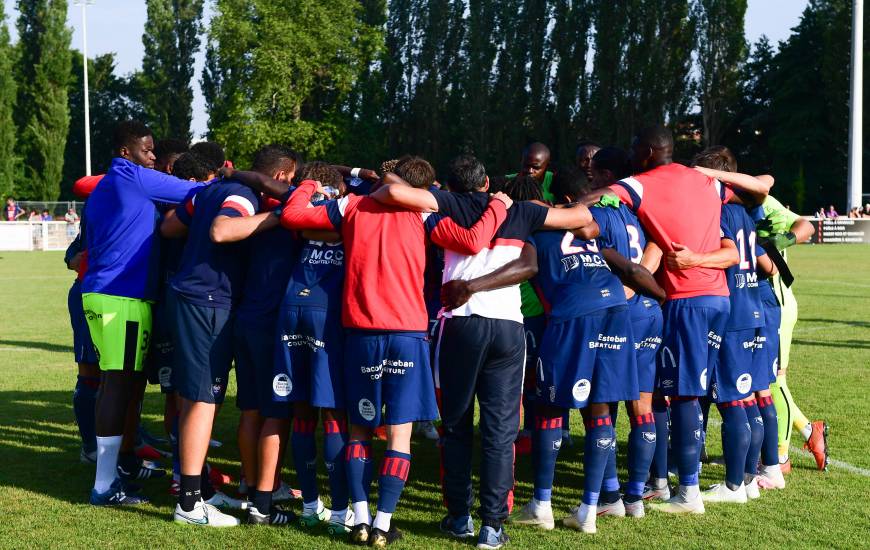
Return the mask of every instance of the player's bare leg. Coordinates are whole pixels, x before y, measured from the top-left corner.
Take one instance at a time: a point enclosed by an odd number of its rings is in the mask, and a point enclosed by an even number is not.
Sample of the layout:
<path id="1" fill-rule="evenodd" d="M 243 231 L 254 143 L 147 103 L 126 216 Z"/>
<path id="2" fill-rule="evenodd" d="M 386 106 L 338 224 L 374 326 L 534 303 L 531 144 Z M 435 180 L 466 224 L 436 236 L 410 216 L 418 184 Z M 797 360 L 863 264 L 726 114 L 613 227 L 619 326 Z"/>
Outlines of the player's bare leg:
<path id="1" fill-rule="evenodd" d="M 251 502 L 247 522 L 252 524 L 289 525 L 294 518 L 293 514 L 272 509 L 272 494 L 279 478 L 284 448 L 289 434 L 290 422 L 289 418 L 275 418 L 267 417 L 263 421 L 258 443 L 258 461 L 257 476 L 251 486 L 249 498 Z"/>
<path id="2" fill-rule="evenodd" d="M 237 433 L 242 473 L 247 481 L 249 479 L 251 484 L 255 484 L 258 479 L 257 471 L 258 469 L 258 446 L 263 420 L 259 413 L 255 408 L 250 410 L 242 410 L 240 415 Z"/>

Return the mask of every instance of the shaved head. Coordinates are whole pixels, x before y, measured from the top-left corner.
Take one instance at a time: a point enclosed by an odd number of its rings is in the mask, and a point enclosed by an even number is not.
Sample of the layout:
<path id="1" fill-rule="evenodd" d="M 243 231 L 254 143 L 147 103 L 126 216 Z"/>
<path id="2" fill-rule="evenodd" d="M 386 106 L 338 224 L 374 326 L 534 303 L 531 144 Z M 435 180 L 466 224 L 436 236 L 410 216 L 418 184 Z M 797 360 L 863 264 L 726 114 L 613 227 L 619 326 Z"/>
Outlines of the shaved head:
<path id="1" fill-rule="evenodd" d="M 634 173 L 640 173 L 664 165 L 671 164 L 674 144 L 672 132 L 660 124 L 642 129 L 634 138 L 631 149 L 631 163 Z"/>
<path id="2" fill-rule="evenodd" d="M 549 148 L 541 142 L 535 142 L 526 146 L 523 151 L 522 168 L 519 175 L 529 175 L 541 183 L 544 178 L 550 161 L 551 155 Z"/>

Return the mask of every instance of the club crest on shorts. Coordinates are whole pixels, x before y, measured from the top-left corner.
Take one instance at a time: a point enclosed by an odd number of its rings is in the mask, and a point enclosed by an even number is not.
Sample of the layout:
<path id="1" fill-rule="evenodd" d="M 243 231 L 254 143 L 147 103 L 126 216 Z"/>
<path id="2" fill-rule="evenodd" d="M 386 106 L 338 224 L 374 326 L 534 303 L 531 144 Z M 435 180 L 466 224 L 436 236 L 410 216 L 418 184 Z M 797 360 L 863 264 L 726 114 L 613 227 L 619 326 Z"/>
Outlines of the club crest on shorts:
<path id="1" fill-rule="evenodd" d="M 167 387 L 171 386 L 171 380 L 172 368 L 167 366 L 163 366 L 158 371 L 158 378 L 159 384 L 163 387 Z"/>
<path id="2" fill-rule="evenodd" d="M 366 398 L 364 398 L 359 401 L 358 406 L 358 410 L 360 415 L 364 420 L 368 421 L 372 421 L 376 415 L 376 411 L 374 406 L 372 402 Z"/>
<path id="3" fill-rule="evenodd" d="M 694 430 L 694 436 L 696 440 L 701 441 L 701 431 L 699 428 L 698 430 Z"/>
<path id="4" fill-rule="evenodd" d="M 273 391 L 278 397 L 286 397 L 292 392 L 292 383 L 287 374 L 282 373 L 275 376 L 272 383 Z"/>
<path id="5" fill-rule="evenodd" d="M 752 376 L 748 373 L 742 373 L 737 379 L 736 384 L 736 388 L 740 394 L 745 394 L 750 391 L 752 383 Z"/>
<path id="6" fill-rule="evenodd" d="M 642 432 L 642 436 L 644 440 L 650 443 L 655 443 L 657 438 L 656 433 L 657 432 Z"/>
<path id="7" fill-rule="evenodd" d="M 591 384 L 589 380 L 584 378 L 577 381 L 574 385 L 572 389 L 572 395 L 575 401 L 582 402 L 587 401 L 590 395 L 591 391 Z"/>
<path id="8" fill-rule="evenodd" d="M 706 390 L 707 388 L 707 370 L 705 367 L 701 373 L 701 374 L 699 378 L 700 384 L 702 389 Z"/>

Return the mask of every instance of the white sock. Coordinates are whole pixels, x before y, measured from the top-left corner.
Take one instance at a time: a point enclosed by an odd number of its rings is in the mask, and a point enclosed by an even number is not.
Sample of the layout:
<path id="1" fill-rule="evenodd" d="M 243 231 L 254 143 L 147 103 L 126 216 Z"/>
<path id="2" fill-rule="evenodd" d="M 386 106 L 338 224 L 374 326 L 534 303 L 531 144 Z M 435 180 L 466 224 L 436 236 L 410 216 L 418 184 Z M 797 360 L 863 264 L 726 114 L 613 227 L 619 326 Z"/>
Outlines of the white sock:
<path id="1" fill-rule="evenodd" d="M 594 523 L 597 516 L 597 505 L 590 505 L 581 502 L 579 512 L 579 516 L 582 521 L 589 521 L 590 517 Z"/>
<path id="2" fill-rule="evenodd" d="M 122 435 L 116 435 L 118 436 L 96 437 L 97 445 L 97 454 L 96 473 L 94 485 L 94 490 L 100 493 L 106 492 L 110 487 L 114 480 L 118 477 L 117 468 L 118 455 L 122 440 Z"/>
<path id="3" fill-rule="evenodd" d="M 371 524 L 371 519 L 370 512 L 368 506 L 368 501 L 360 501 L 358 502 L 353 502 L 352 507 L 355 517 L 355 525 L 366 524 Z"/>
<path id="4" fill-rule="evenodd" d="M 318 498 L 317 500 L 310 502 L 303 502 L 303 514 L 307 515 L 312 514 L 319 512 L 322 506 L 321 500 Z"/>
<path id="5" fill-rule="evenodd" d="M 345 523 L 347 520 L 348 510 L 345 508 L 341 510 L 332 510 L 330 520 L 330 522 L 337 523 Z"/>
<path id="6" fill-rule="evenodd" d="M 693 500 L 699 497 L 700 493 L 699 486 L 697 485 L 686 486 L 680 485 L 679 488 L 679 494 L 685 501 Z"/>
<path id="7" fill-rule="evenodd" d="M 651 478 L 651 484 L 652 488 L 658 490 L 666 488 L 668 486 L 668 482 L 667 478 Z"/>
<path id="8" fill-rule="evenodd" d="M 800 429 L 800 432 L 803 438 L 808 441 L 811 436 L 812 432 L 812 424 L 808 422 L 807 424 Z"/>
<path id="9" fill-rule="evenodd" d="M 375 528 L 379 529 L 384 532 L 388 532 L 390 528 L 390 525 L 392 513 L 388 513 L 378 510 L 372 525 L 373 529 Z"/>
<path id="10" fill-rule="evenodd" d="M 551 505 L 551 501 L 540 501 L 536 499 L 532 498 L 531 500 L 532 506 L 532 510 L 536 513 L 551 511 L 552 510 Z"/>
<path id="11" fill-rule="evenodd" d="M 779 474 L 781 474 L 781 469 L 779 465 L 762 465 L 762 472 L 765 476 L 770 477 L 775 477 Z"/>

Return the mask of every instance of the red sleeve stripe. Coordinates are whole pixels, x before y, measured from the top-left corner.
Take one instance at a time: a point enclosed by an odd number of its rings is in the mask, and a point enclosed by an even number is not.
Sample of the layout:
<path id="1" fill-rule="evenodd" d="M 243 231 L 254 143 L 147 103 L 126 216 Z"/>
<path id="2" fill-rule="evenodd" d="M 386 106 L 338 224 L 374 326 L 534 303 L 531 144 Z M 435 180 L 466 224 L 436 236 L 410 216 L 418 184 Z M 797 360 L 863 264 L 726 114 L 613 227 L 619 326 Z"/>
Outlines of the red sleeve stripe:
<path id="1" fill-rule="evenodd" d="M 229 195 L 224 201 L 221 208 L 232 208 L 238 211 L 244 216 L 253 216 L 255 213 L 255 209 L 251 201 L 244 197 L 237 195 Z"/>

